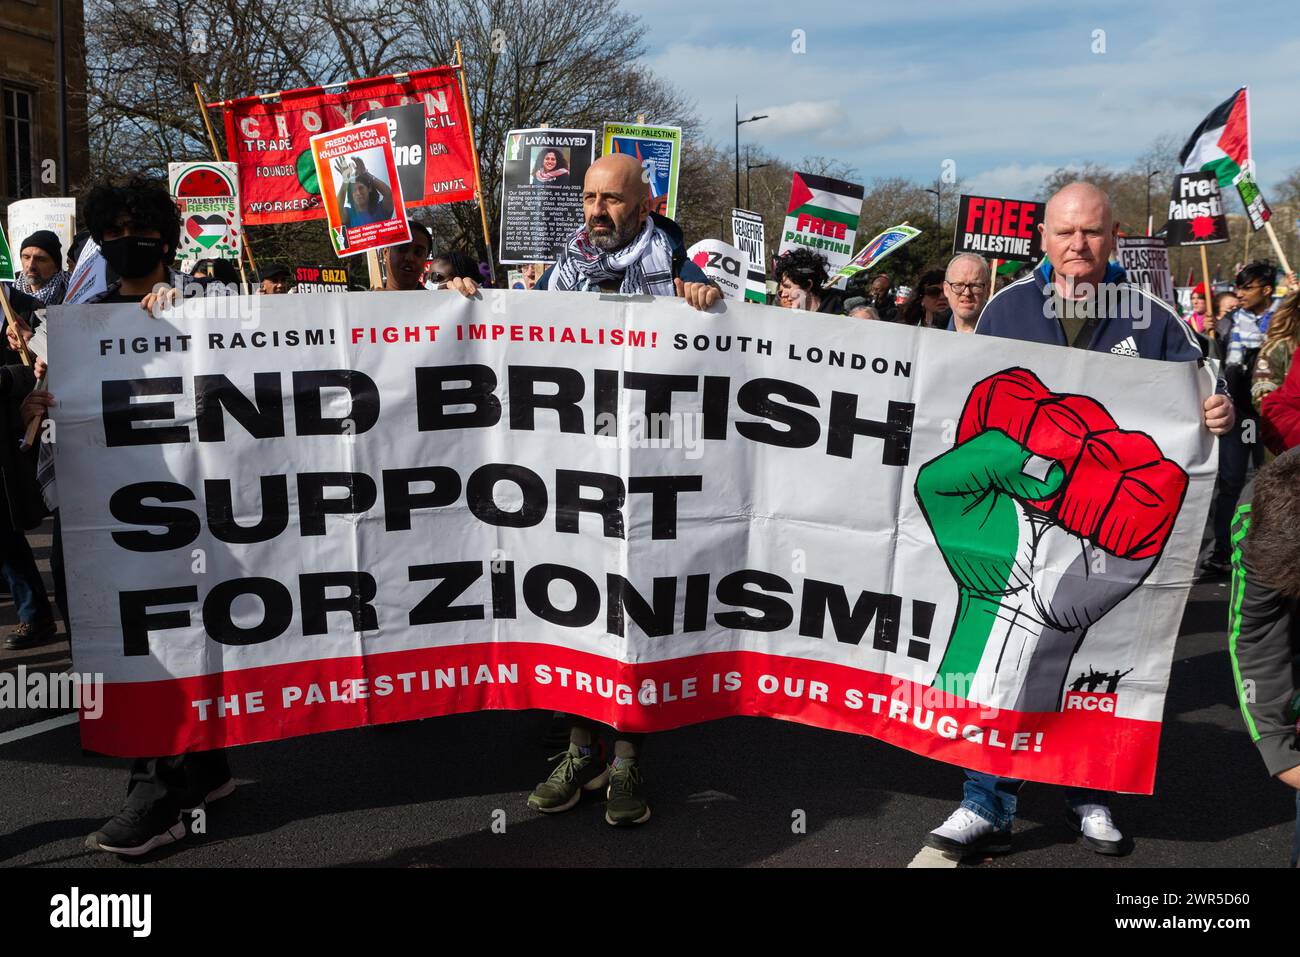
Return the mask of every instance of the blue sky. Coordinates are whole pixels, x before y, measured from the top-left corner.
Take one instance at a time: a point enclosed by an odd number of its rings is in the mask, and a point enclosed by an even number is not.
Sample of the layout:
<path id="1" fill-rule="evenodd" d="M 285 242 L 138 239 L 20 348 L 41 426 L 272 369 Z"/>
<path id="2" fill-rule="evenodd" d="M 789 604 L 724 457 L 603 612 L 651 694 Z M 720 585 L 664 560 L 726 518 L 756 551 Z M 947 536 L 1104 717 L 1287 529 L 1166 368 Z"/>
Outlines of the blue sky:
<path id="1" fill-rule="evenodd" d="M 639 15 L 648 28 L 648 64 L 694 99 L 710 139 L 730 145 L 735 97 L 739 94 L 742 117 L 765 112 L 771 118 L 741 127 L 742 145 L 751 136 L 789 162 L 813 154 L 849 161 L 862 179 L 896 175 L 933 181 L 945 159 L 952 159 L 969 192 L 1014 196 L 1032 195 L 1051 170 L 1088 161 L 1126 167 L 1163 132 L 1184 138 L 1211 109 L 1243 84 L 1250 86 L 1254 159 L 1264 191 L 1300 163 L 1300 41 L 1295 0 L 1216 4 L 1196 0 L 1077 4 L 999 0 L 897 0 L 848 3 L 714 0 L 623 0 L 623 8 Z M 794 30 L 804 31 L 806 53 L 792 52 Z M 1094 31 L 1104 31 L 1105 52 L 1094 53 Z"/>

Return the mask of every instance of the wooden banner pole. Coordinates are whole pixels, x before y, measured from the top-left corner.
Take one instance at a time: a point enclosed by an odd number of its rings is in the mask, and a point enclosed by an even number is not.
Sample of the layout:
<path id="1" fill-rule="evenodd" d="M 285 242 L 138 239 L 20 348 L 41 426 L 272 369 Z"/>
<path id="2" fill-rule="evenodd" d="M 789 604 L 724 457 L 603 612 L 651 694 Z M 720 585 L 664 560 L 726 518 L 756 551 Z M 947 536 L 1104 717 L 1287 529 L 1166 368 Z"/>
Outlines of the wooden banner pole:
<path id="1" fill-rule="evenodd" d="M 3 305 L 3 310 L 7 327 L 12 333 L 19 345 L 18 351 L 23 364 L 29 366 L 34 365 L 34 358 L 28 346 L 19 329 L 17 317 L 5 292 L 0 292 L 0 301 Z M 32 420 L 26 432 L 20 447 L 24 450 L 30 449 L 34 443 L 44 417 L 43 413 Z M 47 386 L 45 377 L 41 377 L 35 384 L 35 390 L 45 390 Z"/>
<path id="2" fill-rule="evenodd" d="M 200 85 L 196 80 L 193 85 L 198 107 L 206 130 L 214 161 L 222 162 L 219 152 L 213 128 L 211 124 L 202 90 Z M 256 265 L 248 229 L 241 218 L 242 244 L 248 259 L 249 269 L 256 273 Z M 250 287 L 242 256 L 239 263 L 241 282 L 246 288 Z"/>
<path id="3" fill-rule="evenodd" d="M 1284 253 L 1277 237 L 1270 219 L 1264 223 L 1264 228 L 1267 233 L 1275 253 L 1283 269 L 1284 273 L 1289 276 L 1292 272 L 1291 267 Z"/>
<path id="4" fill-rule="evenodd" d="M 488 267 L 493 276 L 496 276 L 496 268 L 495 255 L 488 226 L 482 186 L 479 160 L 474 132 L 474 125 L 469 103 L 467 78 L 464 70 L 460 41 L 456 39 L 454 49 L 456 59 L 455 68 L 459 75 L 463 107 L 471 151 L 476 199 L 479 205 L 481 225 L 488 259 Z"/>
<path id="5" fill-rule="evenodd" d="M 998 273 L 997 272 L 1002 260 L 996 258 L 992 260 L 991 274 L 989 290 L 989 295 L 991 299 L 996 287 Z"/>
<path id="6" fill-rule="evenodd" d="M 1206 249 L 1206 245 L 1199 245 L 1199 250 L 1206 296 L 1206 307 L 1207 325 L 1210 330 L 1211 337 L 1216 324 L 1216 318 L 1214 308 L 1214 296 L 1210 279 Z"/>

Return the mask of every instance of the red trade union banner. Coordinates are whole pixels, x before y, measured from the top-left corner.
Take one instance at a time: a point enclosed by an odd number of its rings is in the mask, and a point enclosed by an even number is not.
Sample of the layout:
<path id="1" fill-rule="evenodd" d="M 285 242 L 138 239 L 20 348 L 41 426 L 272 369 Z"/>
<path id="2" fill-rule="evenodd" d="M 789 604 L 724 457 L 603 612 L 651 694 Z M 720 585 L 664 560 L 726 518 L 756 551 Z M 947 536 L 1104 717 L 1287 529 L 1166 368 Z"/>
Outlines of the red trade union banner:
<path id="1" fill-rule="evenodd" d="M 406 74 L 359 80 L 334 87 L 313 87 L 283 92 L 271 97 L 249 97 L 223 103 L 229 160 L 238 164 L 244 224 L 257 225 L 311 220 L 325 217 L 309 141 L 312 136 L 356 123 L 365 112 L 414 102 L 425 106 L 425 186 L 423 199 L 406 205 L 432 205 L 474 199 L 474 175 L 468 123 L 464 114 L 460 87 L 453 68 L 440 67 Z"/>
<path id="2" fill-rule="evenodd" d="M 972 252 L 988 258 L 1025 262 L 1033 262 L 1041 258 L 1041 236 L 1038 227 L 1043 221 L 1046 204 L 1038 202 L 967 195 L 961 195 L 953 248 L 954 253 Z"/>

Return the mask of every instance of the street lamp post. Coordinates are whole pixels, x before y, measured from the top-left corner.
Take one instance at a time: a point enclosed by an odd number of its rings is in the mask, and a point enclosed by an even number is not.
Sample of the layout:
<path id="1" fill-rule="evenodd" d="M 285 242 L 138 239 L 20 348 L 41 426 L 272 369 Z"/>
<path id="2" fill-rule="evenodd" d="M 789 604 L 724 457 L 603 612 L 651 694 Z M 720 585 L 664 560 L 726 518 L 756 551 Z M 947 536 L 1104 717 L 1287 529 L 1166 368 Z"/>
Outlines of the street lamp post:
<path id="1" fill-rule="evenodd" d="M 737 98 L 735 111 L 735 206 L 740 207 L 740 171 L 739 148 L 739 129 L 740 125 L 767 118 L 767 115 L 756 115 L 744 120 L 739 119 L 738 99 Z"/>
<path id="2" fill-rule="evenodd" d="M 925 191 L 936 196 L 936 225 L 941 225 L 941 180 L 936 180 L 936 189 L 926 188 Z"/>
<path id="3" fill-rule="evenodd" d="M 750 186 L 750 170 L 758 168 L 764 168 L 770 165 L 769 163 L 751 164 L 747 155 L 745 170 L 746 170 L 746 183 L 745 198 L 746 200 L 745 209 L 752 209 L 751 205 Z"/>
<path id="4" fill-rule="evenodd" d="M 1150 197 L 1151 185 L 1151 181 L 1154 176 L 1160 174 L 1161 170 L 1150 170 L 1149 165 L 1146 181 L 1146 205 L 1147 227 L 1147 234 L 1149 237 L 1152 233 L 1151 199 Z"/>
<path id="5" fill-rule="evenodd" d="M 520 112 L 522 83 L 521 78 L 520 64 L 517 59 L 514 63 L 515 80 L 514 115 L 515 121 L 514 125 L 516 129 L 520 128 L 521 118 Z M 535 73 L 542 67 L 557 62 L 556 57 L 534 61 L 531 66 Z"/>

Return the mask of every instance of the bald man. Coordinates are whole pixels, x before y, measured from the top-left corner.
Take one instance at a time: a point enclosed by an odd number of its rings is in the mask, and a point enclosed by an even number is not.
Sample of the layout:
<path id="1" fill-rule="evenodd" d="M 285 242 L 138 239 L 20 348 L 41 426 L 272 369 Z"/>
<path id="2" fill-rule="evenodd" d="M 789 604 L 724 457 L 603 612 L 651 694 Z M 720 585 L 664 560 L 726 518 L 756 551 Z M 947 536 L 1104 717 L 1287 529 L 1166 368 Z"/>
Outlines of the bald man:
<path id="1" fill-rule="evenodd" d="M 1108 195 L 1093 184 L 1075 181 L 1051 196 L 1040 229 L 1045 257 L 1029 276 L 1008 286 L 991 298 L 978 320 L 975 333 L 1083 349 L 1120 356 L 1172 361 L 1199 361 L 1203 356 L 1191 330 L 1169 306 L 1126 281 L 1123 269 L 1109 262 L 1118 231 Z M 1021 781 L 968 770 L 963 802 L 944 824 L 927 835 L 927 845 L 957 856 L 1008 851 Z M 1086 847 L 1101 854 L 1119 855 L 1128 845 L 1114 823 L 1104 794 L 1069 787 L 1065 792 L 1069 811 Z M 1203 423 L 1215 436 L 1231 431 L 1236 417 L 1229 397 L 1215 394 L 1204 402 Z"/>
<path id="2" fill-rule="evenodd" d="M 651 197 L 640 162 L 630 155 L 617 153 L 601 157 L 588 168 L 583 187 L 584 225 L 571 236 L 554 265 L 546 270 L 535 288 L 565 291 L 597 291 L 682 297 L 695 309 L 704 310 L 722 298 L 721 292 L 687 256 L 681 229 L 672 221 L 650 211 Z"/>
<path id="3" fill-rule="evenodd" d="M 608 292 L 680 297 L 697 310 L 705 310 L 721 299 L 721 292 L 687 256 L 680 228 L 670 220 L 650 211 L 650 193 L 639 162 L 627 154 L 608 154 L 589 166 L 583 185 L 584 225 L 572 235 L 553 266 L 547 269 L 534 288 L 547 290 Z M 646 822 L 651 814 L 639 765 L 645 735 L 620 731 L 613 733 L 613 761 L 606 763 L 600 725 L 571 714 L 568 749 L 554 758 L 557 764 L 550 776 L 533 790 L 526 803 L 532 809 L 545 814 L 561 813 L 575 807 L 584 792 L 606 790 L 605 820 L 612 826 L 633 826 Z"/>

